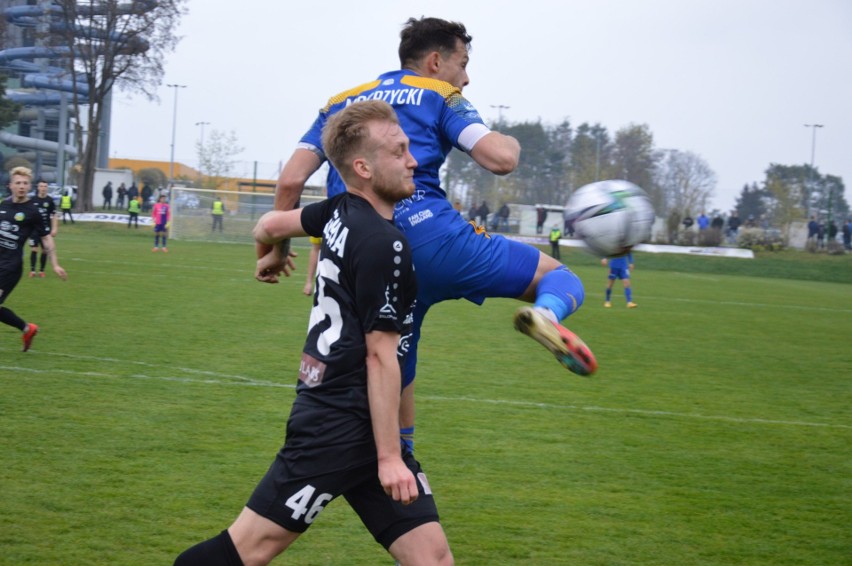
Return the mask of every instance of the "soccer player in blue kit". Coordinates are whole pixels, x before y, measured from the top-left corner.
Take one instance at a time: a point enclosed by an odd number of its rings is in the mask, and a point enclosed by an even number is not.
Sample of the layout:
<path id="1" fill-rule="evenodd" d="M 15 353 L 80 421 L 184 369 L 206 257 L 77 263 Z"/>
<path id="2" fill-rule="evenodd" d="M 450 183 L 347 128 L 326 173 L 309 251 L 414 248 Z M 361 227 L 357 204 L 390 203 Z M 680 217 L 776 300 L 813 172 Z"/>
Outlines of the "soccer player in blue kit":
<path id="1" fill-rule="evenodd" d="M 413 427 L 413 386 L 421 325 L 428 308 L 443 300 L 463 298 L 480 305 L 488 297 L 515 298 L 535 304 L 519 308 L 514 317 L 515 328 L 541 343 L 568 369 L 580 375 L 591 375 L 598 366 L 593 354 L 580 338 L 559 323 L 582 305 L 585 293 L 580 279 L 560 262 L 531 246 L 490 234 L 465 221 L 452 206 L 440 184 L 439 171 L 452 147 L 468 153 L 478 165 L 493 173 L 505 176 L 517 167 L 521 149 L 517 139 L 488 129 L 474 106 L 460 92 L 469 82 L 467 68 L 471 38 L 462 24 L 435 18 L 409 19 L 400 35 L 399 56 L 402 69 L 382 74 L 377 79 L 345 91 L 329 99 L 283 169 L 277 185 L 275 208 L 282 211 L 295 207 L 305 183 L 326 159 L 319 134 L 328 117 L 355 102 L 380 98 L 393 106 L 411 143 L 411 151 L 418 163 L 415 175 L 416 192 L 396 205 L 394 221 L 411 243 L 419 288 L 414 319 L 414 331 L 403 377 L 405 387 L 401 425 L 405 437 Z M 269 252 L 256 273 L 257 280 L 270 282 L 294 267 L 283 247 L 269 250 L 259 249 L 258 254 Z M 343 190 L 338 174 L 331 167 L 327 184 L 329 197 Z"/>
<path id="2" fill-rule="evenodd" d="M 606 308 L 611 308 L 611 295 L 613 284 L 616 279 L 621 279 L 624 287 L 624 291 L 627 304 L 627 308 L 635 308 L 639 305 L 632 301 L 632 290 L 630 278 L 630 273 L 633 269 L 634 265 L 632 253 L 626 255 L 608 259 L 604 258 L 601 261 L 604 266 L 609 265 L 608 281 L 604 306 Z"/>

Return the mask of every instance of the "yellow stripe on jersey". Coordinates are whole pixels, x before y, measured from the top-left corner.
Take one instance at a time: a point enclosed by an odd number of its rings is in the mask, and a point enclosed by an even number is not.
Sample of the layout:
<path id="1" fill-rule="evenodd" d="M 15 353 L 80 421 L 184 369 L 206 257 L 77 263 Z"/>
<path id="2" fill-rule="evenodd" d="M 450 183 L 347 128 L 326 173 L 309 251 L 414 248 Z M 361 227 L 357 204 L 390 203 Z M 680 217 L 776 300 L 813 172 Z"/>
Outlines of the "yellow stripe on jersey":
<path id="1" fill-rule="evenodd" d="M 342 92 L 331 97 L 328 101 L 326 105 L 322 110 L 323 112 L 327 112 L 331 106 L 342 102 L 348 98 L 356 96 L 366 91 L 371 90 L 378 86 L 380 83 L 379 79 L 372 81 Z"/>
<path id="2" fill-rule="evenodd" d="M 434 91 L 440 94 L 446 99 L 455 94 L 461 94 L 460 90 L 449 83 L 441 80 L 418 76 L 407 75 L 402 77 L 401 83 L 410 86 Z"/>
<path id="3" fill-rule="evenodd" d="M 461 96 L 461 91 L 449 83 L 440 80 L 418 76 L 407 75 L 400 78 L 400 83 L 410 87 L 433 91 L 439 94 L 445 99 L 449 99 L 452 97 Z M 354 98 L 366 92 L 374 89 L 382 83 L 378 79 L 342 92 L 331 97 L 321 112 L 327 112 L 331 107 L 344 101 L 349 98 Z"/>

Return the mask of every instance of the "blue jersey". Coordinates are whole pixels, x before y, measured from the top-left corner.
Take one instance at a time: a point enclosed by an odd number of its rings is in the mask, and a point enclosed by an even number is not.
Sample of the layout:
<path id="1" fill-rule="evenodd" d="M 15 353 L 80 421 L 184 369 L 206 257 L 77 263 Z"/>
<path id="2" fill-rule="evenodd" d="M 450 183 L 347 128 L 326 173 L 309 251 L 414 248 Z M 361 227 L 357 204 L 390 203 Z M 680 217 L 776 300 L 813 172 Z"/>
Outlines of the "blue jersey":
<path id="1" fill-rule="evenodd" d="M 422 77 L 409 70 L 398 70 L 383 74 L 377 79 L 333 96 L 319 114 L 313 125 L 300 141 L 299 147 L 313 151 L 324 160 L 320 134 L 329 116 L 357 101 L 380 99 L 392 105 L 397 113 L 402 128 L 410 140 L 410 151 L 418 163 L 414 176 L 416 188 L 413 196 L 398 203 L 395 212 L 395 223 L 406 235 L 413 247 L 435 240 L 460 218 L 446 198 L 446 194 L 440 187 L 439 171 L 452 147 L 468 152 L 476 142 L 490 131 L 475 108 L 462 96 L 460 90 L 444 81 Z M 334 196 L 345 190 L 342 180 L 332 166 L 329 173 L 327 185 L 328 197 Z"/>
<path id="2" fill-rule="evenodd" d="M 633 262 L 632 252 L 625 255 L 609 259 L 608 262 L 610 269 L 629 269 L 629 265 L 634 263 Z"/>

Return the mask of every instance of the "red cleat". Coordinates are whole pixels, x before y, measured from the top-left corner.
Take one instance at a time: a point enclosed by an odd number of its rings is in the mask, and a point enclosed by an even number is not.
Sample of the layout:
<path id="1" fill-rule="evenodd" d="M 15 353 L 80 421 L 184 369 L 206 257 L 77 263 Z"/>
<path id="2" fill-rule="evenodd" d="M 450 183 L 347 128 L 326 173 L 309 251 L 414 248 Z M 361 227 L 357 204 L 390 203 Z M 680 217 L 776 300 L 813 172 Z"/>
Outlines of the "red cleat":
<path id="1" fill-rule="evenodd" d="M 38 334 L 39 328 L 36 324 L 28 323 L 27 328 L 22 337 L 23 343 L 23 347 L 22 351 L 25 352 L 29 350 L 31 346 L 33 339 Z"/>
<path id="2" fill-rule="evenodd" d="M 598 366 L 593 353 L 579 337 L 561 325 L 552 321 L 532 307 L 526 306 L 517 310 L 514 316 L 514 325 L 517 330 L 529 336 L 541 344 L 552 353 L 563 366 L 574 373 L 583 376 L 593 375 Z"/>

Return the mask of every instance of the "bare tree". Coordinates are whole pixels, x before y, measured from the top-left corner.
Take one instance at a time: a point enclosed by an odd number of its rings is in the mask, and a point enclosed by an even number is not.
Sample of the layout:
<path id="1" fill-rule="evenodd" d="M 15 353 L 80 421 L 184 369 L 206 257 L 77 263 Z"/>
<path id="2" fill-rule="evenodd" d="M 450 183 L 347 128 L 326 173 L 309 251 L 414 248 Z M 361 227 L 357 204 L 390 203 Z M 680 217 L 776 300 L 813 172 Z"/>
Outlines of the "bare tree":
<path id="1" fill-rule="evenodd" d="M 704 159 L 698 155 L 688 151 L 670 150 L 661 151 L 662 159 L 656 167 L 656 186 L 662 194 L 664 209 L 658 210 L 659 215 L 673 212 L 681 216 L 688 212 L 692 214 L 705 209 L 708 201 L 713 195 L 716 184 L 716 175 Z"/>
<path id="2" fill-rule="evenodd" d="M 76 208 L 83 211 L 93 210 L 93 183 L 104 111 L 114 87 L 143 94 L 149 99 L 154 99 L 156 89 L 162 81 L 164 56 L 173 51 L 180 39 L 174 32 L 184 11 L 183 5 L 187 0 L 58 0 L 61 25 L 52 27 L 53 41 L 68 46 L 73 86 L 72 104 L 78 119 L 74 136 L 80 157 L 77 165 L 79 190 Z M 81 109 L 86 106 L 85 120 L 80 120 Z"/>
<path id="3" fill-rule="evenodd" d="M 220 188 L 226 179 L 233 176 L 237 163 L 235 157 L 245 149 L 238 144 L 236 133 L 232 131 L 227 133 L 214 129 L 202 146 L 201 142 L 196 142 L 196 149 L 198 153 L 203 188 L 216 190 Z"/>

